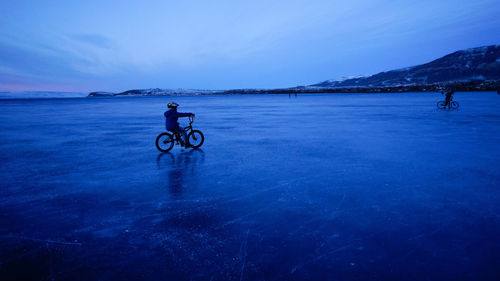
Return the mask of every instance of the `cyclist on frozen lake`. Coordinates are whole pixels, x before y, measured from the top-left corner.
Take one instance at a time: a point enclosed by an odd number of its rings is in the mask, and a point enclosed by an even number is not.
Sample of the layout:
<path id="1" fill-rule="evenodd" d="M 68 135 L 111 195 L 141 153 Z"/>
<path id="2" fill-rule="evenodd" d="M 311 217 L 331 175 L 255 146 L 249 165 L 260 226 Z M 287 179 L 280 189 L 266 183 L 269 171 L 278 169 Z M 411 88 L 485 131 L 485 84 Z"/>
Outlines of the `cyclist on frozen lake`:
<path id="1" fill-rule="evenodd" d="M 166 121 L 165 125 L 167 130 L 172 132 L 175 134 L 180 134 L 182 138 L 183 145 L 187 148 L 189 145 L 187 141 L 187 136 L 185 131 L 179 126 L 178 119 L 180 117 L 184 117 L 195 116 L 195 114 L 191 113 L 181 113 L 177 112 L 177 110 L 178 104 L 174 102 L 170 102 L 167 106 L 169 109 L 164 114 Z"/>
<path id="2" fill-rule="evenodd" d="M 445 102 L 444 106 L 447 106 L 450 102 L 452 98 L 452 97 L 455 92 L 451 90 L 448 90 L 446 93 L 445 98 Z"/>

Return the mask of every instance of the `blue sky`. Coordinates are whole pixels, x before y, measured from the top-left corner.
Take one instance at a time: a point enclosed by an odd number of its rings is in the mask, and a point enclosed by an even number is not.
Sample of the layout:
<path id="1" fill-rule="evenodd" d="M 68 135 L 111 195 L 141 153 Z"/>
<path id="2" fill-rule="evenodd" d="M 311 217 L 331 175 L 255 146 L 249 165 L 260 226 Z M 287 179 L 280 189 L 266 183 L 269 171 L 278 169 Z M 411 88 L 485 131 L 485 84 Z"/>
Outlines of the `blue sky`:
<path id="1" fill-rule="evenodd" d="M 367 74 L 424 63 L 456 50 L 485 45 L 500 44 L 500 6 L 497 0 L 464 1 L 460 0 L 378 1 L 293 1 L 225 1 L 221 0 L 203 1 L 43 1 L 1 0 L 0 8 L 0 91 L 24 91 L 41 90 L 64 91 L 120 91 L 135 88 L 183 88 L 202 89 L 269 88 L 305 85 L 343 76 Z"/>

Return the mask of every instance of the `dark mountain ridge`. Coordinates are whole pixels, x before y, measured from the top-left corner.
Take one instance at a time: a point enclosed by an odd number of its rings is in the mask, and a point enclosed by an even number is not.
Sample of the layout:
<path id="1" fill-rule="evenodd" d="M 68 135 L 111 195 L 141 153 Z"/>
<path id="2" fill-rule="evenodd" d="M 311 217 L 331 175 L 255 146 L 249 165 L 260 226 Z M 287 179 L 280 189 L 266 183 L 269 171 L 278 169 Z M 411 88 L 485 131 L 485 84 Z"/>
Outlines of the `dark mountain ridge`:
<path id="1" fill-rule="evenodd" d="M 329 80 L 310 86 L 315 87 L 337 88 L 342 87 L 387 87 L 436 84 L 442 83 L 445 84 L 459 82 L 477 81 L 500 80 L 500 45 L 493 45 L 463 50 L 455 52 L 425 64 L 406 68 L 383 72 L 370 76 L 338 80 Z"/>

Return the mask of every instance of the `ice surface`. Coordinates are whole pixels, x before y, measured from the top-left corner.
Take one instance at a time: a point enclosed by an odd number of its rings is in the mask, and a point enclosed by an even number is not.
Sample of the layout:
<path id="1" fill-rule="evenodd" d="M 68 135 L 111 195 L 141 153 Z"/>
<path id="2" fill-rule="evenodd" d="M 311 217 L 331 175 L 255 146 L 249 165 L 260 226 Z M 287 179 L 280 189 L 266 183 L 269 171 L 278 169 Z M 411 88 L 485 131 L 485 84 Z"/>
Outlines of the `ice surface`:
<path id="1" fill-rule="evenodd" d="M 434 104 L 444 96 L 434 93 L 414 94 L 356 94 L 255 96 L 141 97 L 119 98 L 0 101 L 0 280 L 44 280 L 48 279 L 91 280 L 302 280 L 496 280 L 500 274 L 500 174 L 498 167 L 500 156 L 500 96 L 495 93 L 457 93 L 454 98 L 462 104 L 458 111 L 438 111 Z M 205 143 L 201 150 L 185 150 L 177 146 L 169 153 L 160 154 L 153 145 L 156 135 L 163 131 L 165 106 L 172 99 L 180 104 L 179 112 L 196 112 L 194 127 L 205 132 Z"/>

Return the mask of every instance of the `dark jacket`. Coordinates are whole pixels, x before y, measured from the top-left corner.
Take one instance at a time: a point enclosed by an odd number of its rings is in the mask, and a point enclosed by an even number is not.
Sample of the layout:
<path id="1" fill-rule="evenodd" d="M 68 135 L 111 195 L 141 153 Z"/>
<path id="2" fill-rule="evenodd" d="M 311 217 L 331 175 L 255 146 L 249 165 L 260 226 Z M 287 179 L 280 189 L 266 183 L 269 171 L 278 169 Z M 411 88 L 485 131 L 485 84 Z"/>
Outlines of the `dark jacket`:
<path id="1" fill-rule="evenodd" d="M 173 131 L 181 129 L 179 127 L 178 118 L 181 117 L 187 117 L 192 115 L 192 113 L 179 113 L 176 108 L 168 110 L 164 113 L 164 115 L 166 119 L 165 125 L 167 130 L 169 131 Z"/>
<path id="2" fill-rule="evenodd" d="M 447 92 L 445 96 L 446 100 L 445 99 L 447 105 L 451 100 L 452 96 L 454 93 L 453 91 L 449 91 L 451 92 Z"/>

